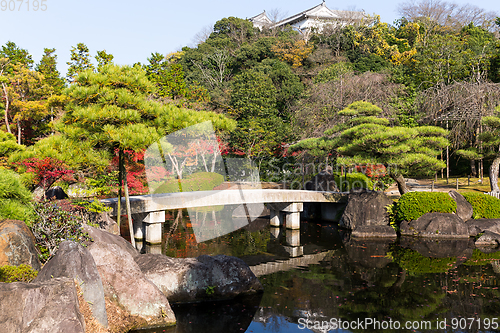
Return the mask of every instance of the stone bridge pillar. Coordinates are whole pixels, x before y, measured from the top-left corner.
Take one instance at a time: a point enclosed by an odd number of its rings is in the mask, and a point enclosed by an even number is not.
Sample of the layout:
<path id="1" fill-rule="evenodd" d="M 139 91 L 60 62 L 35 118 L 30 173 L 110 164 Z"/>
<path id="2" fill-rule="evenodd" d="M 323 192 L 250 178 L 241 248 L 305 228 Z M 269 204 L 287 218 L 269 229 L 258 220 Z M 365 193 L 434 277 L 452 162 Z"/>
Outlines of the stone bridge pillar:
<path id="1" fill-rule="evenodd" d="M 153 244 L 162 244 L 162 224 L 165 223 L 165 211 L 158 211 L 156 212 L 151 212 L 146 215 L 146 217 L 142 220 L 144 229 L 146 243 Z"/>
<path id="2" fill-rule="evenodd" d="M 267 204 L 270 210 L 270 222 L 271 226 L 279 227 L 279 226 L 283 225 L 283 218 L 285 215 L 286 225 L 286 229 L 300 229 L 300 212 L 303 211 L 303 203 L 275 203 L 271 204 Z"/>

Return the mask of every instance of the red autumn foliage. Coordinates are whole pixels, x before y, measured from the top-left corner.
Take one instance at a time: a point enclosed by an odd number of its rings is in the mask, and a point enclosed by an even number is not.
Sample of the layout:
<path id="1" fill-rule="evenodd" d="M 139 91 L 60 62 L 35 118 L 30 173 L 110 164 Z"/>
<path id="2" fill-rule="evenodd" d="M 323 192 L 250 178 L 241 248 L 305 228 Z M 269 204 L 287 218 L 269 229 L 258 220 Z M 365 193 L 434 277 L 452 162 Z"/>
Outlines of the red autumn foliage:
<path id="1" fill-rule="evenodd" d="M 357 171 L 366 175 L 367 177 L 372 178 L 377 178 L 386 176 L 386 167 L 382 164 L 367 164 L 365 165 L 357 165 L 356 168 Z"/>
<path id="2" fill-rule="evenodd" d="M 57 159 L 49 157 L 43 159 L 37 158 L 30 158 L 19 163 L 27 168 L 26 172 L 34 174 L 34 181 L 45 190 L 47 190 L 58 180 L 65 177 L 72 175 L 74 171 L 68 168 L 65 163 Z M 68 180 L 72 178 L 73 177 L 69 177 Z"/>

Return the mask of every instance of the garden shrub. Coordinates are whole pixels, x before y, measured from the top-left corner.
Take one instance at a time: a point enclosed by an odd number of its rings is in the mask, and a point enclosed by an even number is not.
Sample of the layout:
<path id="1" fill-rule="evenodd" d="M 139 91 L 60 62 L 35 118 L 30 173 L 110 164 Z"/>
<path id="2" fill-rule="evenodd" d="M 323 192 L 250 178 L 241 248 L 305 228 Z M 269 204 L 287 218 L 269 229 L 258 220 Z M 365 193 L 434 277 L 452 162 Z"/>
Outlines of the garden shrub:
<path id="1" fill-rule="evenodd" d="M 29 205 L 32 199 L 32 195 L 21 182 L 21 177 L 16 173 L 10 170 L 4 169 L 0 169 L 0 219 L 13 219 L 26 221 L 32 213 L 32 209 Z"/>
<path id="2" fill-rule="evenodd" d="M 343 176 L 339 174 L 334 174 L 335 183 L 341 192 L 349 191 L 354 188 L 360 188 L 373 189 L 373 184 L 372 180 L 362 173 L 348 173 Z"/>
<path id="3" fill-rule="evenodd" d="M 483 218 L 490 219 L 496 219 L 500 218 L 500 200 L 487 194 L 471 192 L 465 192 L 467 193 L 462 193 L 466 200 L 472 205 L 473 209 L 473 219 L 479 219 Z"/>
<path id="4" fill-rule="evenodd" d="M 18 265 L 20 266 L 15 266 L 7 265 L 0 267 L 0 282 L 8 283 L 15 282 L 30 282 L 37 277 L 38 272 L 28 265 L 24 264 Z"/>
<path id="5" fill-rule="evenodd" d="M 399 223 L 403 221 L 409 221 L 418 219 L 421 216 L 427 213 L 433 212 L 446 213 L 452 213 L 456 212 L 457 206 L 455 200 L 448 195 L 448 193 L 440 192 L 409 192 L 402 195 L 398 201 L 396 208 L 396 221 Z"/>
<path id="6" fill-rule="evenodd" d="M 35 237 L 35 242 L 40 253 L 39 258 L 42 263 L 48 261 L 55 253 L 58 248 L 60 243 L 67 240 L 73 241 L 81 244 L 85 246 L 85 242 L 92 240 L 87 233 L 83 231 L 83 222 L 81 216 L 71 211 L 72 207 L 64 209 L 64 202 L 62 201 L 56 203 L 46 201 L 39 203 L 34 203 L 33 207 L 36 213 L 34 220 L 32 221 L 30 229 Z"/>
<path id="7" fill-rule="evenodd" d="M 189 175 L 182 179 L 171 179 L 165 182 L 156 189 L 154 193 L 171 193 L 182 192 L 201 191 L 205 191 L 212 190 L 217 186 L 223 183 L 224 177 L 220 174 L 208 172 L 200 172 Z"/>

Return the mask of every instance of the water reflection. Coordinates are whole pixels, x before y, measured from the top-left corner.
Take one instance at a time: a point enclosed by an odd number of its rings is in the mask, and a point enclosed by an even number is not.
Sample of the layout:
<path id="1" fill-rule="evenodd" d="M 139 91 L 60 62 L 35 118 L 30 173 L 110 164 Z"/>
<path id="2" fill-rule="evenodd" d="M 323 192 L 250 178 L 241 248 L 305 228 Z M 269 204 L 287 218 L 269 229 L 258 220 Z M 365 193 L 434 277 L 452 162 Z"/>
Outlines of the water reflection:
<path id="1" fill-rule="evenodd" d="M 500 318 L 500 294 L 499 290 L 500 252 L 493 252 L 474 248 L 474 244 L 467 240 L 426 240 L 419 238 L 404 237 L 397 240 L 373 240 L 351 239 L 348 233 L 338 231 L 334 224 L 302 222 L 300 232 L 270 227 L 267 219 L 259 219 L 244 228 L 223 237 L 203 243 L 190 242 L 190 222 L 184 216 L 171 214 L 170 227 L 176 225 L 175 230 L 167 228 L 163 231 L 168 238 L 163 245 L 164 254 L 179 256 L 196 256 L 202 254 L 224 254 L 238 256 L 247 262 L 264 285 L 265 290 L 259 305 L 246 312 L 235 303 L 234 308 L 245 314 L 243 319 L 227 309 L 219 313 L 211 307 L 196 306 L 192 311 L 175 309 L 179 324 L 168 332 L 208 332 L 195 324 L 199 319 L 208 323 L 220 316 L 221 321 L 211 324 L 220 332 L 308 332 L 315 330 L 299 330 L 301 319 L 328 321 L 335 319 L 354 321 L 369 318 L 380 321 L 399 321 L 403 326 L 405 322 L 429 321 L 433 330 L 414 330 L 419 331 L 436 331 L 438 321 L 448 320 L 447 331 L 453 331 L 451 324 L 453 318 L 474 318 L 478 320 Z M 476 322 L 472 327 L 460 330 L 464 332 L 487 331 L 478 327 Z M 381 331 L 376 329 L 366 328 L 362 331 Z M 295 253 L 288 248 L 296 248 Z M 246 305 L 245 310 L 253 307 Z"/>

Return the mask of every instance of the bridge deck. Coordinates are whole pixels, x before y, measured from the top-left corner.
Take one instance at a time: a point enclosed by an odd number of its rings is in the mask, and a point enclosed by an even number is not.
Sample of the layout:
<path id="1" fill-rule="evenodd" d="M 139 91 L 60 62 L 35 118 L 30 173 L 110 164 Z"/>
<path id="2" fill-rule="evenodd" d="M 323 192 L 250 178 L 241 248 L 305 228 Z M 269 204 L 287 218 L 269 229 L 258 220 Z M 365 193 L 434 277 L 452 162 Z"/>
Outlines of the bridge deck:
<path id="1" fill-rule="evenodd" d="M 130 196 L 131 208 L 132 214 L 151 212 L 175 209 L 235 204 L 252 203 L 275 203 L 328 202 L 333 203 L 342 202 L 346 202 L 348 192 L 327 192 L 300 190 L 266 189 L 227 189 L 229 190 L 188 192 L 135 196 Z M 117 198 L 102 199 L 101 202 L 107 206 L 112 208 L 110 215 L 117 216 Z M 126 210 L 124 202 L 124 198 L 122 198 L 121 213 L 126 215 Z"/>

